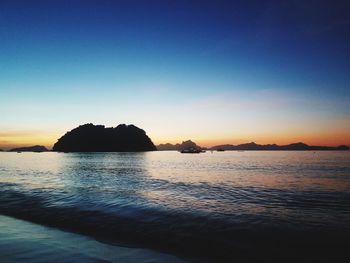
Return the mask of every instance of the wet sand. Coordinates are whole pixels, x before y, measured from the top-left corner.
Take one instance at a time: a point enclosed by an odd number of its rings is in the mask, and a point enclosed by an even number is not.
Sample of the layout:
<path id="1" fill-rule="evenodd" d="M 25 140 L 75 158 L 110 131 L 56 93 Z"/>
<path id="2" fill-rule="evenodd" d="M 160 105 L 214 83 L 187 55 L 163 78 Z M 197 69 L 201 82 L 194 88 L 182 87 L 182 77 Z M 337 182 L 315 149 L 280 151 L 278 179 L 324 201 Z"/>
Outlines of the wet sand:
<path id="1" fill-rule="evenodd" d="M 0 215 L 0 259 L 2 263 L 9 262 L 169 262 L 185 262 L 174 256 L 161 253 L 145 249 L 123 247 L 110 245 L 99 242 L 93 239 L 82 235 L 66 232 L 60 230 L 39 225 L 5 216 Z"/>

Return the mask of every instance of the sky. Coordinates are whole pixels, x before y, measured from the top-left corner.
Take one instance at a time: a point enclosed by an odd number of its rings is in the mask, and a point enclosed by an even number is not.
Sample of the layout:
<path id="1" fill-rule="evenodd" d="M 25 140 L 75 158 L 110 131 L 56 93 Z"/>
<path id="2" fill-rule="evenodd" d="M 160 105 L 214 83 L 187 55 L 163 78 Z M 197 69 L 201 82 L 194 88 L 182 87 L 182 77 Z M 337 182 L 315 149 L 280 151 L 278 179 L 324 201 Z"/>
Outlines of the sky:
<path id="1" fill-rule="evenodd" d="M 184 1 L 180 0 L 116 1 L 107 0 L 89 1 L 34 1 L 0 0 L 0 148 L 41 144 L 50 148 L 64 133 L 84 123 L 102 124 L 111 127 L 122 123 L 133 124 L 145 130 L 155 144 L 168 142 L 174 143 L 190 139 L 205 147 L 225 143 L 235 144 L 248 142 L 285 144 L 300 141 L 315 145 L 350 145 L 350 1 L 299 0 L 221 1 Z"/>

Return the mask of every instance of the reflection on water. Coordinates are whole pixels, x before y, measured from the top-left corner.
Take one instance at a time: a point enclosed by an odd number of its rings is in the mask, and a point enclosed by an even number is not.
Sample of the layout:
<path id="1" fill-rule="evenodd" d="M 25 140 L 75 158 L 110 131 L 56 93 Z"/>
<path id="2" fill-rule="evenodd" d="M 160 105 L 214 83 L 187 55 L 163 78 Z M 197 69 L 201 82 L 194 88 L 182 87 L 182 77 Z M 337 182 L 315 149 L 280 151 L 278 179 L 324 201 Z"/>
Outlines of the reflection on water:
<path id="1" fill-rule="evenodd" d="M 140 243 L 169 250 L 176 248 L 181 242 L 189 250 L 201 249 L 207 237 L 213 246 L 229 247 L 237 246 L 236 237 L 248 228 L 250 232 L 265 230 L 281 230 L 319 232 L 350 232 L 350 152 L 220 152 L 191 155 L 186 155 L 175 152 L 148 152 L 143 153 L 23 153 L 19 155 L 15 153 L 0 153 L 0 213 L 24 218 L 91 234 L 107 234 L 108 238 L 131 243 Z M 66 221 L 72 217 L 81 223 L 79 218 L 89 225 L 76 229 Z M 169 244 L 159 241 L 169 234 L 173 235 L 173 240 Z"/>

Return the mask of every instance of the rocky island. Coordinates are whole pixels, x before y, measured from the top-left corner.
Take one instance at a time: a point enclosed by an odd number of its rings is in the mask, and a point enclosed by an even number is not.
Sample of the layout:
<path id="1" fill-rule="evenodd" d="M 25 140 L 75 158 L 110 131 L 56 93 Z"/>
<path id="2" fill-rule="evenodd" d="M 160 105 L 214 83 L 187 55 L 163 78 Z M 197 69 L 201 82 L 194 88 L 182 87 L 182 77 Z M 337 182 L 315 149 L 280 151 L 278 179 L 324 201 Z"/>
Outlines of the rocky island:
<path id="1" fill-rule="evenodd" d="M 44 146 L 38 145 L 34 145 L 36 146 L 24 147 L 14 148 L 9 151 L 13 152 L 45 152 L 49 150 Z"/>
<path id="2" fill-rule="evenodd" d="M 153 151 L 157 150 L 150 138 L 146 135 L 145 131 L 133 125 L 129 125 L 121 124 L 114 128 L 114 127 L 107 128 L 103 125 L 95 125 L 90 123 L 91 124 L 82 125 L 68 132 L 55 143 L 53 147 L 53 151 L 64 152 L 132 152 Z"/>

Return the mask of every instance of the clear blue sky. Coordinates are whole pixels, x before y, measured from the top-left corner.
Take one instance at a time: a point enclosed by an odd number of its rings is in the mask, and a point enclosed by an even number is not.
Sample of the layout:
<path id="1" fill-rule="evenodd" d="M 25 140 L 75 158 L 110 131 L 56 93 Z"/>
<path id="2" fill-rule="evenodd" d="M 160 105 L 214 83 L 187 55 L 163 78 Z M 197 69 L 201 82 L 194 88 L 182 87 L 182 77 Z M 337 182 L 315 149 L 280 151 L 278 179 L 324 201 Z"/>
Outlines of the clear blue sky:
<path id="1" fill-rule="evenodd" d="M 146 1 L 6 1 L 0 0 L 0 147 L 41 143 L 50 147 L 60 135 L 80 124 L 90 122 L 112 126 L 122 123 L 132 123 L 144 129 L 156 143 L 165 142 L 174 142 L 191 138 L 205 145 L 210 145 L 223 142 L 234 143 L 249 141 L 280 143 L 304 140 L 309 143 L 340 144 L 350 144 L 350 10 L 350 1 L 184 1 L 178 0 Z"/>

